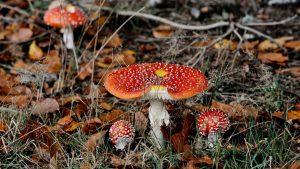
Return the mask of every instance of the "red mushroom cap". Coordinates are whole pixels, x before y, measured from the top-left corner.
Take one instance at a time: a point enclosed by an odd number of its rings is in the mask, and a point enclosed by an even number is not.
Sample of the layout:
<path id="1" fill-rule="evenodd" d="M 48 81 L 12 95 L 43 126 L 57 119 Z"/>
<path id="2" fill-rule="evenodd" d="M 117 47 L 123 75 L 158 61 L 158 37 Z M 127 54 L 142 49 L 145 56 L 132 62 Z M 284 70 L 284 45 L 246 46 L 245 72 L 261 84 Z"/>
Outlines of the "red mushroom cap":
<path id="1" fill-rule="evenodd" d="M 72 5 L 69 4 L 69 5 L 58 6 L 51 9 L 47 11 L 46 12 L 44 16 L 44 22 L 49 26 L 61 28 L 69 26 L 73 27 L 77 27 L 84 24 L 87 18 L 83 10 L 80 8 L 76 6 Z"/>
<path id="2" fill-rule="evenodd" d="M 128 66 L 128 67 L 115 70 L 108 74 L 105 80 L 104 85 L 108 91 L 117 97 L 124 99 L 134 99 L 139 98 L 152 91 L 166 90 L 169 96 L 170 95 L 172 99 L 183 99 L 191 97 L 203 91 L 207 88 L 208 82 L 204 74 L 199 70 L 194 69 L 189 67 L 173 64 L 153 63 L 144 63 L 140 64 L 136 64 Z"/>
<path id="3" fill-rule="evenodd" d="M 197 127 L 201 135 L 208 135 L 209 133 L 218 132 L 218 131 L 222 133 L 223 133 L 228 130 L 229 126 L 229 120 L 226 113 L 218 109 L 209 109 L 205 111 L 198 115 L 197 122 Z"/>
<path id="4" fill-rule="evenodd" d="M 133 139 L 135 134 L 135 130 L 131 123 L 127 122 L 129 121 L 122 120 L 118 120 L 120 121 L 115 122 L 111 127 L 109 131 L 109 135 L 111 140 L 113 144 L 117 144 L 120 141 L 131 142 Z"/>

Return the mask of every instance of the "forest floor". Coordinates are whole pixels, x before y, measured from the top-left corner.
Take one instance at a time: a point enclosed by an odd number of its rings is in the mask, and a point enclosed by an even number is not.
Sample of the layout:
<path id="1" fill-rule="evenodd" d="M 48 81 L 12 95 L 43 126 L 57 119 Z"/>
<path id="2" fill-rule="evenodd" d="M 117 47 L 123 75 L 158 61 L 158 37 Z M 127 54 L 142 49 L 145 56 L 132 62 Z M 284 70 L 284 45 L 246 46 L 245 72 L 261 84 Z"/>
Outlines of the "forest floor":
<path id="1" fill-rule="evenodd" d="M 171 168 L 291 168 L 296 169 L 300 167 L 300 3 L 269 4 L 274 1 L 247 0 L 203 1 L 173 0 L 160 2 L 156 1 L 100 1 L 84 0 L 70 2 L 83 8 L 88 18 L 84 25 L 74 29 L 75 50 L 68 50 L 64 45 L 60 31 L 45 24 L 42 18 L 51 1 L 2 0 L 0 6 L 0 168 Z M 153 62 L 172 63 L 188 66 L 202 71 L 209 81 L 209 88 L 205 92 L 190 99 L 165 103 L 170 116 L 170 125 L 162 127 L 166 146 L 161 149 L 154 144 L 149 134 L 150 128 L 148 117 L 149 101 L 124 101 L 110 94 L 103 85 L 105 75 L 112 70 L 133 64 Z M 217 145 L 213 148 L 207 147 L 205 137 L 200 136 L 196 128 L 197 115 L 208 108 L 217 108 L 227 113 L 230 120 L 230 129 L 220 135 Z M 109 127 L 121 118 L 132 123 L 136 131 L 134 141 L 123 150 L 116 150 L 109 137 Z M 154 6 L 148 3 L 158 2 Z"/>

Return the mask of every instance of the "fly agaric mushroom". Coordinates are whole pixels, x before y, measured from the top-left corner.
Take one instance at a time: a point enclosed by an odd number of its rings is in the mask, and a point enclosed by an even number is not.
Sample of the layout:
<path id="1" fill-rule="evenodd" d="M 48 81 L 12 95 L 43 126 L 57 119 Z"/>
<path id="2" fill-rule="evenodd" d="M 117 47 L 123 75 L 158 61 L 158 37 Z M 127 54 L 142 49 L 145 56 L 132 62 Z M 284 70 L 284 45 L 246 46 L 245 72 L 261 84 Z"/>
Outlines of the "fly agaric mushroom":
<path id="1" fill-rule="evenodd" d="M 123 150 L 127 144 L 129 144 L 133 141 L 135 133 L 135 130 L 131 123 L 128 122 L 124 120 L 119 120 L 112 125 L 109 131 L 109 136 L 112 142 L 115 146 L 117 150 L 119 149 Z"/>
<path id="2" fill-rule="evenodd" d="M 197 122 L 197 127 L 199 131 L 199 133 L 205 136 L 207 136 L 208 140 L 208 146 L 211 148 L 213 148 L 215 143 L 217 139 L 218 132 L 223 133 L 228 130 L 229 126 L 229 120 L 226 113 L 218 109 L 209 109 L 205 111 L 198 115 Z"/>
<path id="3" fill-rule="evenodd" d="M 107 75 L 105 80 L 104 85 L 109 92 L 117 97 L 127 100 L 138 99 L 142 98 L 150 100 L 149 115 L 152 137 L 159 147 L 163 147 L 163 136 L 161 130 L 162 124 L 169 125 L 169 115 L 164 105 L 163 100 L 177 100 L 189 98 L 203 91 L 207 88 L 208 82 L 204 74 L 202 74 L 200 70 L 174 64 L 152 63 L 142 63 L 133 65 L 113 71 Z"/>
<path id="4" fill-rule="evenodd" d="M 67 5 L 57 6 L 47 11 L 46 12 L 44 16 L 44 21 L 47 25 L 58 28 L 61 28 L 61 32 L 63 33 L 63 40 L 65 44 L 67 49 L 75 49 L 73 33 L 73 28 L 75 28 L 82 25 L 86 22 L 87 18 L 83 10 L 80 8 L 76 6 L 69 4 Z"/>

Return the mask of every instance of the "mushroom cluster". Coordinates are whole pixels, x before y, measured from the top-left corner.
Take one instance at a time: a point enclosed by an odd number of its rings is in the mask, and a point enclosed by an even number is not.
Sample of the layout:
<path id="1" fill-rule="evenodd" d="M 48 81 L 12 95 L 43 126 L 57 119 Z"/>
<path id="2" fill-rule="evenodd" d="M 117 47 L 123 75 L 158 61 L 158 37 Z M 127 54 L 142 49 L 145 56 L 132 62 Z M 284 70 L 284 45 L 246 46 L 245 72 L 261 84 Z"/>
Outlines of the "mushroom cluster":
<path id="1" fill-rule="evenodd" d="M 65 5 L 57 6 L 53 8 L 48 10 L 44 15 L 44 22 L 48 25 L 57 28 L 61 28 L 61 32 L 63 33 L 63 40 L 65 44 L 67 49 L 75 49 L 73 33 L 73 28 L 75 28 L 82 25 L 86 22 L 87 18 L 86 14 L 85 13 L 82 9 L 77 6 L 76 6 L 69 4 Z"/>
<path id="2" fill-rule="evenodd" d="M 205 111 L 198 115 L 197 122 L 197 126 L 198 130 L 201 135 L 207 136 L 208 146 L 208 147 L 213 148 L 218 137 L 218 133 L 223 133 L 228 130 L 229 126 L 229 120 L 226 113 L 218 109 L 209 109 Z"/>
<path id="3" fill-rule="evenodd" d="M 105 80 L 104 85 L 109 92 L 117 97 L 127 100 L 142 99 L 150 100 L 149 115 L 152 137 L 159 147 L 163 147 L 163 136 L 161 130 L 162 124 L 169 125 L 169 114 L 165 108 L 163 100 L 175 100 L 186 99 L 196 95 L 202 92 L 207 88 L 208 82 L 204 74 L 199 70 L 188 67 L 175 64 L 153 63 L 143 63 L 128 66 L 120 69 L 114 70 L 107 75 Z"/>
<path id="4" fill-rule="evenodd" d="M 117 149 L 123 150 L 127 144 L 129 144 L 133 141 L 135 133 L 135 130 L 131 123 L 130 123 L 127 121 L 123 120 L 119 120 L 112 125 L 109 131 L 109 135 L 112 143 L 114 144 L 116 149 L 119 150 Z"/>

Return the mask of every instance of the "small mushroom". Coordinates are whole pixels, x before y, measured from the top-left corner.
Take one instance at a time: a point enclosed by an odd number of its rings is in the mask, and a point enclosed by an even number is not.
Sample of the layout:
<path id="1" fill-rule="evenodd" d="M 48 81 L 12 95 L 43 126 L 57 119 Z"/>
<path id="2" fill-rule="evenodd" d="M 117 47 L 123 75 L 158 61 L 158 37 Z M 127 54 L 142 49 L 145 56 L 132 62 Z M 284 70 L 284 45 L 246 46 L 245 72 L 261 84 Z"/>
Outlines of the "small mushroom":
<path id="1" fill-rule="evenodd" d="M 135 130 L 131 123 L 130 123 L 127 121 L 123 120 L 119 120 L 112 125 L 109 131 L 109 136 L 116 149 L 124 150 L 125 146 L 133 141 L 135 133 Z"/>
<path id="2" fill-rule="evenodd" d="M 204 91 L 207 87 L 208 82 L 200 70 L 198 70 L 188 67 L 174 64 L 154 63 L 143 63 L 128 66 L 128 67 L 115 70 L 108 74 L 105 80 L 104 85 L 109 92 L 117 97 L 127 100 L 142 99 L 150 100 L 149 115 L 152 137 L 160 149 L 163 145 L 163 135 L 161 131 L 162 124 L 169 125 L 169 114 L 165 108 L 163 100 L 175 100 L 186 99 Z"/>
<path id="3" fill-rule="evenodd" d="M 198 115 L 197 122 L 197 126 L 198 130 L 201 135 L 207 136 L 208 143 L 208 147 L 213 148 L 217 139 L 218 135 L 218 133 L 223 133 L 227 131 L 229 127 L 229 120 L 226 113 L 218 109 L 209 109 L 205 111 Z"/>
<path id="4" fill-rule="evenodd" d="M 75 28 L 82 25 L 86 22 L 87 18 L 87 17 L 84 12 L 80 7 L 69 4 L 67 5 L 57 6 L 45 12 L 44 19 L 44 21 L 47 25 L 58 28 L 61 28 L 61 32 L 63 33 L 63 40 L 65 44 L 67 49 L 75 49 L 73 33 L 73 28 Z"/>

